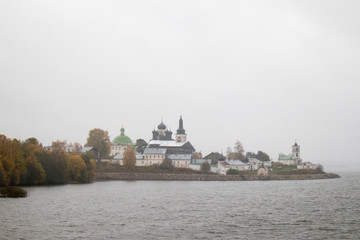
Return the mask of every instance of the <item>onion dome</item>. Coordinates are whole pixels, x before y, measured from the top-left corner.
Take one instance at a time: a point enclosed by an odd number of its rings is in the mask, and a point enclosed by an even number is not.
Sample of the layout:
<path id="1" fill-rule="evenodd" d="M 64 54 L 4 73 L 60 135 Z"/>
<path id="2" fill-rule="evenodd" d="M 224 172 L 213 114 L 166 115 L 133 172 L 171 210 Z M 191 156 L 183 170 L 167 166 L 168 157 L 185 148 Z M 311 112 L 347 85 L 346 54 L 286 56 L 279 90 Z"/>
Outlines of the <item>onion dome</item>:
<path id="1" fill-rule="evenodd" d="M 111 142 L 114 144 L 120 145 L 124 145 L 133 144 L 131 139 L 127 136 L 124 134 L 125 130 L 123 127 L 120 129 L 121 133 L 119 136 L 115 137 L 113 141 Z"/>
<path id="2" fill-rule="evenodd" d="M 162 122 L 158 125 L 158 129 L 166 130 L 164 129 L 166 129 L 166 125 Z"/>

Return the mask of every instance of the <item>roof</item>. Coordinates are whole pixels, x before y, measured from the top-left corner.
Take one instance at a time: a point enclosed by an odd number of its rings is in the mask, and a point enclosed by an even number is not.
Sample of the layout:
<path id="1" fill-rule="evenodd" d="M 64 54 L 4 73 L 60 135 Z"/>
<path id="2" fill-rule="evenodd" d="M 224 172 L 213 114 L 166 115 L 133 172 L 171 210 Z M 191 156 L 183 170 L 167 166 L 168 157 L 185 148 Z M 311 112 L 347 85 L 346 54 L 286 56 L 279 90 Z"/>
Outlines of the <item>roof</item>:
<path id="1" fill-rule="evenodd" d="M 227 158 L 223 155 L 217 152 L 211 152 L 211 153 L 204 157 L 204 159 L 208 159 L 214 157 L 215 157 L 215 160 L 219 161 L 224 160 Z"/>
<path id="2" fill-rule="evenodd" d="M 120 153 L 120 154 L 115 155 L 113 159 L 119 160 L 118 159 L 120 160 L 123 159 L 123 154 Z M 136 160 L 142 160 L 143 159 L 143 155 L 141 154 L 136 154 Z"/>
<path id="3" fill-rule="evenodd" d="M 83 153 L 85 153 L 95 148 L 91 147 L 82 147 L 81 149 L 80 147 L 80 152 Z M 66 147 L 65 151 L 68 152 L 72 152 L 73 151 L 73 147 Z"/>
<path id="4" fill-rule="evenodd" d="M 115 137 L 113 141 L 112 142 L 113 144 L 122 145 L 126 145 L 133 144 L 131 139 L 127 136 L 124 134 L 125 130 L 122 126 L 121 130 L 121 134 L 119 136 Z"/>
<path id="5" fill-rule="evenodd" d="M 248 158 L 248 161 L 254 163 L 263 163 L 263 162 L 255 158 Z"/>
<path id="6" fill-rule="evenodd" d="M 212 159 L 192 159 L 191 162 L 191 164 L 199 164 L 199 165 L 206 161 L 206 163 L 207 161 L 210 165 L 212 161 Z"/>
<path id="7" fill-rule="evenodd" d="M 144 153 L 145 154 L 166 154 L 166 150 L 168 149 L 164 148 L 147 148 L 149 147 L 145 148 Z"/>
<path id="8" fill-rule="evenodd" d="M 231 165 L 246 165 L 246 163 L 244 163 L 239 160 L 225 160 L 226 164 Z"/>
<path id="9" fill-rule="evenodd" d="M 191 160 L 192 155 L 190 154 L 170 154 L 166 156 L 168 157 L 168 158 L 172 160 Z"/>
<path id="10" fill-rule="evenodd" d="M 133 144 L 131 139 L 128 136 L 124 135 L 120 135 L 115 138 L 114 139 L 112 142 L 113 144 L 122 145 L 126 145 Z"/>
<path id="11" fill-rule="evenodd" d="M 280 153 L 278 159 L 279 160 L 292 160 L 293 159 L 291 154 L 288 155 Z"/>
<path id="12" fill-rule="evenodd" d="M 157 145 L 161 147 L 179 147 L 183 146 L 186 142 L 177 142 L 173 140 L 166 141 L 158 140 L 151 140 L 149 143 L 149 145 Z"/>

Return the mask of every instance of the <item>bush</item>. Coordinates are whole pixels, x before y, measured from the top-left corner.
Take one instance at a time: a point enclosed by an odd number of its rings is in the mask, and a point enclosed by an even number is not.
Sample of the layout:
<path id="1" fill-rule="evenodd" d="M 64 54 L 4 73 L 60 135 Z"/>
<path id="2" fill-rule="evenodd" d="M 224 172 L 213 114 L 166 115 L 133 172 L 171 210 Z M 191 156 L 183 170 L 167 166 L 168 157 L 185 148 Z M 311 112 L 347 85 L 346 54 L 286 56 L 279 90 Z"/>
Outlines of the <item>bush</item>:
<path id="1" fill-rule="evenodd" d="M 160 163 L 160 168 L 166 170 L 170 171 L 171 173 L 174 169 L 174 165 L 172 164 L 172 160 L 167 158 L 166 159 L 165 158 L 161 164 Z"/>
<path id="2" fill-rule="evenodd" d="M 27 195 L 27 191 L 19 187 L 13 186 L 9 187 L 0 188 L 0 197 L 13 197 L 11 198 L 26 197 Z"/>
<path id="3" fill-rule="evenodd" d="M 234 169 L 230 169 L 227 171 L 227 175 L 239 175 L 240 173 L 240 171 Z"/>
<path id="4" fill-rule="evenodd" d="M 210 164 L 206 161 L 205 161 L 201 164 L 200 169 L 200 170 L 202 173 L 206 173 L 210 172 Z"/>

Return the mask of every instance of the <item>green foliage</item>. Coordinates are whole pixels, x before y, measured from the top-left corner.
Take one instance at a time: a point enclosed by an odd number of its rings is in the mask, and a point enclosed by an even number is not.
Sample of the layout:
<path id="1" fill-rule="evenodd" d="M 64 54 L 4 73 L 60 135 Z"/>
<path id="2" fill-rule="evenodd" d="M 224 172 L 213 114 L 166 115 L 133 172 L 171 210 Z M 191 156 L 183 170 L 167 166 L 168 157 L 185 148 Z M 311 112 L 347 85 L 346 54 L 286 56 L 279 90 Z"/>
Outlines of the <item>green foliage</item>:
<path id="1" fill-rule="evenodd" d="M 240 173 L 240 171 L 234 169 L 230 169 L 227 171 L 227 175 L 239 175 Z"/>
<path id="2" fill-rule="evenodd" d="M 136 142 L 136 151 L 139 153 L 143 154 L 144 151 L 147 145 L 146 141 L 142 139 L 137 139 Z"/>
<path id="3" fill-rule="evenodd" d="M 248 152 L 246 153 L 246 157 L 251 158 L 255 158 L 261 161 L 270 161 L 270 158 L 268 154 L 264 152 L 260 151 L 258 151 L 257 154 L 256 154 L 252 152 Z"/>
<path id="4" fill-rule="evenodd" d="M 165 158 L 161 164 L 160 163 L 160 168 L 165 170 L 169 170 L 167 171 L 172 172 L 174 169 L 174 165 L 172 164 L 172 160 L 167 158 L 166 159 Z"/>
<path id="5" fill-rule="evenodd" d="M 210 172 L 210 168 L 211 168 L 210 164 L 206 161 L 205 161 L 201 164 L 200 169 L 200 170 L 202 173 L 206 173 Z"/>

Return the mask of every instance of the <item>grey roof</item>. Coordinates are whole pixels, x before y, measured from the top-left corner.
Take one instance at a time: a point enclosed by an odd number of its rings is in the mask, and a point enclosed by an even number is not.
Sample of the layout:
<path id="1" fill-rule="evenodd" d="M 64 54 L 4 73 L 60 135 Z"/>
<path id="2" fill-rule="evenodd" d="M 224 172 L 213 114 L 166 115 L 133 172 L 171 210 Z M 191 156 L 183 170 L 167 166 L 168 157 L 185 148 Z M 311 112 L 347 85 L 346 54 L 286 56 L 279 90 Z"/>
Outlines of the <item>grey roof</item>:
<path id="1" fill-rule="evenodd" d="M 93 149 L 93 147 L 82 147 L 80 150 L 81 153 L 85 153 Z M 68 152 L 72 152 L 73 151 L 73 147 L 66 147 L 65 151 Z"/>
<path id="2" fill-rule="evenodd" d="M 119 160 L 123 159 L 124 155 L 123 157 L 123 154 L 119 153 L 120 154 L 115 155 L 113 159 Z M 136 154 L 136 160 L 142 160 L 143 159 L 143 155 L 141 154 Z"/>
<path id="3" fill-rule="evenodd" d="M 191 162 L 191 164 L 201 164 L 206 161 L 210 164 L 211 164 L 212 159 L 192 159 Z"/>
<path id="4" fill-rule="evenodd" d="M 172 160 L 191 160 L 192 155 L 190 154 L 170 154 L 166 156 L 168 157 L 168 158 Z"/>
<path id="5" fill-rule="evenodd" d="M 157 145 L 161 147 L 179 147 L 183 146 L 186 142 L 177 142 L 173 140 L 166 141 L 158 140 L 151 140 L 149 143 L 149 145 Z"/>
<path id="6" fill-rule="evenodd" d="M 243 161 L 237 160 L 226 160 L 226 162 L 225 160 L 226 164 L 231 165 L 246 165 L 246 163 L 241 162 Z"/>
<path id="7" fill-rule="evenodd" d="M 144 153 L 145 154 L 166 154 L 166 150 L 168 149 L 165 148 L 145 148 Z"/>
<path id="8" fill-rule="evenodd" d="M 255 158 L 248 158 L 249 162 L 256 163 L 261 163 L 263 162 Z"/>

